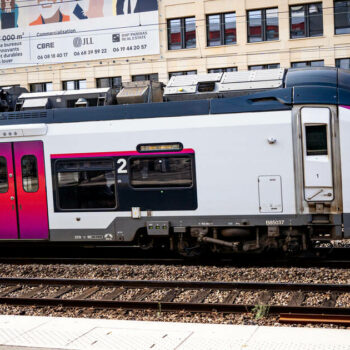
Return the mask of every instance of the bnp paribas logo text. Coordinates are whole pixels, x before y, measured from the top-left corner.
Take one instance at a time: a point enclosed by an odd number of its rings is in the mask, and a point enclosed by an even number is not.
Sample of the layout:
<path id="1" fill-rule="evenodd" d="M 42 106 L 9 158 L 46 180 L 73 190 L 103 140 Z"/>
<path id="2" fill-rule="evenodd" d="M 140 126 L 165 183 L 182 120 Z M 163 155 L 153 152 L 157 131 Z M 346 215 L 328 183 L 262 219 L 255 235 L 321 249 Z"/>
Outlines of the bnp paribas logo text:
<path id="1" fill-rule="evenodd" d="M 120 42 L 120 34 L 118 33 L 114 33 L 116 34 L 112 34 L 112 42 Z"/>
<path id="2" fill-rule="evenodd" d="M 75 37 L 73 40 L 73 46 L 77 48 L 88 45 L 93 45 L 93 38 L 91 37 L 85 37 L 83 38 L 79 37 Z"/>

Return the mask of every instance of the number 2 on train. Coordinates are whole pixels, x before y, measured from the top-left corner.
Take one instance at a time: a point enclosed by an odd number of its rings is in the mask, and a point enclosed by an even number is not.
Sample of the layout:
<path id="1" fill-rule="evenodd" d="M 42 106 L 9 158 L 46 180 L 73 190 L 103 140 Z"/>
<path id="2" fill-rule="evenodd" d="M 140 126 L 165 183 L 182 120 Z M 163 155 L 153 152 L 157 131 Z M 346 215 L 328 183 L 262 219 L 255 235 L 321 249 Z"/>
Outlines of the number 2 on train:
<path id="1" fill-rule="evenodd" d="M 118 171 L 117 169 L 118 174 L 123 174 L 127 173 L 127 163 L 126 159 L 122 158 L 120 158 L 117 162 L 118 166 L 119 164 Z"/>

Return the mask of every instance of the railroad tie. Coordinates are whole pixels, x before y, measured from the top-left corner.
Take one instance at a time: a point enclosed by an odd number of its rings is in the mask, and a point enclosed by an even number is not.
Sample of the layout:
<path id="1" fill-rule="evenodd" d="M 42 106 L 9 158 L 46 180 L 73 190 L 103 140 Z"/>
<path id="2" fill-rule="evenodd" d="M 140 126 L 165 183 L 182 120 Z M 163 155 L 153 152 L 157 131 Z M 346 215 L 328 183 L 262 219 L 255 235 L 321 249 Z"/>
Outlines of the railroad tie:
<path id="1" fill-rule="evenodd" d="M 304 300 L 305 300 L 306 294 L 300 291 L 296 291 L 298 292 L 293 292 L 290 299 L 288 303 L 288 306 L 301 306 Z"/>
<path id="2" fill-rule="evenodd" d="M 100 288 L 100 287 L 95 286 L 95 287 L 88 288 L 88 289 L 84 291 L 80 294 L 71 299 L 75 300 L 81 300 L 89 298 L 90 296 L 94 294 L 101 289 Z"/>
<path id="3" fill-rule="evenodd" d="M 46 286 L 39 286 L 35 288 L 30 291 L 28 291 L 28 292 L 21 295 L 20 294 L 20 298 L 31 298 L 38 294 L 38 293 L 47 288 Z"/>
<path id="4" fill-rule="evenodd" d="M 223 303 L 226 304 L 233 304 L 238 295 L 239 295 L 240 291 L 236 290 L 232 290 L 227 296 L 224 300 Z"/>
<path id="5" fill-rule="evenodd" d="M 64 286 L 58 289 L 55 293 L 48 295 L 50 296 L 43 297 L 46 299 L 55 299 L 59 298 L 63 295 L 69 292 L 73 289 L 71 286 Z"/>
<path id="6" fill-rule="evenodd" d="M 273 292 L 271 291 L 263 291 L 259 293 L 257 299 L 257 304 L 264 305 L 266 305 L 272 297 L 273 296 Z"/>
<path id="7" fill-rule="evenodd" d="M 10 286 L 6 288 L 1 292 L 0 293 L 0 297 L 4 297 L 13 292 L 18 290 L 22 289 L 22 286 L 18 286 L 19 285 L 15 286 Z"/>
<path id="8" fill-rule="evenodd" d="M 134 300 L 138 302 L 142 301 L 148 296 L 154 292 L 156 290 L 149 288 L 145 288 L 144 290 L 140 290 L 134 297 Z"/>
<path id="9" fill-rule="evenodd" d="M 121 287 L 117 288 L 111 292 L 102 297 L 102 300 L 109 301 L 111 301 L 115 299 L 120 295 L 124 293 L 126 289 L 124 287 Z"/>
<path id="10" fill-rule="evenodd" d="M 197 292 L 197 294 L 192 297 L 189 302 L 192 303 L 202 303 L 206 298 L 212 291 L 211 289 L 204 289 L 206 290 L 201 290 Z"/>
<path id="11" fill-rule="evenodd" d="M 177 295 L 181 293 L 181 290 L 179 289 L 171 289 L 165 294 L 161 300 L 161 302 L 172 302 L 177 296 Z"/>
<path id="12" fill-rule="evenodd" d="M 326 300 L 323 304 L 324 307 L 335 307 L 336 305 L 337 300 L 339 296 L 339 293 L 332 293 L 329 300 Z"/>

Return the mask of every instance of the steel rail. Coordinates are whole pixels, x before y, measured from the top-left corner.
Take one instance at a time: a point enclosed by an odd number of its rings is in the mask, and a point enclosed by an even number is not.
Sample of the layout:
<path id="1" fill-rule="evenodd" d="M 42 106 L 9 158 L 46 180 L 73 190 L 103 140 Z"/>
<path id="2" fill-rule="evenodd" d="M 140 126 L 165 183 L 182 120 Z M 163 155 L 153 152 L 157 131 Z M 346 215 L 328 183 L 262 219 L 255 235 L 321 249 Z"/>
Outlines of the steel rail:
<path id="1" fill-rule="evenodd" d="M 350 325 L 350 315 L 338 314 L 309 314 L 287 313 L 282 313 L 279 318 L 279 322 L 284 323 L 297 323 L 301 324 L 320 323 L 330 324 Z"/>
<path id="2" fill-rule="evenodd" d="M 190 312 L 218 312 L 227 313 L 236 312 L 240 313 L 253 312 L 256 305 L 263 305 L 269 314 L 320 314 L 337 316 L 341 315 L 350 317 L 350 308 L 338 307 L 325 305 L 317 306 L 287 305 L 268 305 L 268 301 L 264 303 L 259 301 L 248 304 L 234 304 L 235 296 L 229 302 L 225 301 L 221 303 L 215 302 L 205 302 L 205 298 L 214 290 L 227 291 L 237 296 L 240 291 L 267 292 L 265 291 L 277 292 L 281 291 L 298 293 L 315 292 L 330 292 L 336 295 L 350 292 L 350 285 L 326 284 L 276 283 L 250 282 L 222 282 L 180 281 L 120 280 L 67 279 L 47 278 L 12 278 L 0 278 L 0 303 L 14 305 L 49 306 L 80 307 L 113 308 L 143 310 L 176 311 L 184 310 Z M 157 301 L 151 300 L 143 300 L 145 295 L 150 295 L 155 291 L 163 288 L 166 292 L 181 291 L 170 298 Z M 113 297 L 102 296 L 101 299 L 93 299 L 89 298 L 102 287 L 112 287 L 114 291 L 121 291 Z M 188 302 L 172 300 L 185 290 L 197 290 L 197 294 Z M 114 300 L 128 289 L 140 289 L 141 291 L 134 296 L 134 300 Z M 42 297 L 37 297 L 37 291 L 42 292 L 47 287 L 59 287 L 60 292 L 54 297 L 49 295 Z M 86 290 L 80 291 L 77 295 L 67 298 L 61 298 L 66 293 L 79 287 L 86 287 Z M 12 291 L 20 291 L 24 287 L 28 287 L 29 285 L 32 289 L 16 296 L 11 296 Z"/>
<path id="3" fill-rule="evenodd" d="M 124 287 L 133 288 L 172 288 L 195 289 L 208 289 L 231 290 L 239 289 L 240 290 L 260 290 L 283 291 L 297 291 L 324 292 L 328 291 L 337 292 L 350 292 L 350 284 L 319 284 L 309 283 L 259 282 L 227 282 L 205 281 L 188 281 L 178 280 L 174 281 L 154 280 L 129 280 L 107 279 L 79 279 L 57 278 L 36 278 L 14 277 L 0 277 L 0 285 L 18 284 L 33 285 L 52 285 L 61 286 L 65 285 L 78 286 Z"/>
<path id="4" fill-rule="evenodd" d="M 200 312 L 206 313 L 210 312 L 229 313 L 245 313 L 254 311 L 256 305 L 250 304 L 227 304 L 205 303 L 174 302 L 133 301 L 108 300 L 76 299 L 26 298 L 12 298 L 0 297 L 0 304 L 34 306 L 53 306 L 76 307 L 89 307 L 109 309 L 144 310 L 153 310 L 171 312 L 177 311 Z M 350 316 L 350 308 L 315 307 L 311 306 L 303 307 L 273 305 L 268 307 L 268 314 L 296 313 L 313 314 L 319 313 L 330 315 L 346 315 Z"/>

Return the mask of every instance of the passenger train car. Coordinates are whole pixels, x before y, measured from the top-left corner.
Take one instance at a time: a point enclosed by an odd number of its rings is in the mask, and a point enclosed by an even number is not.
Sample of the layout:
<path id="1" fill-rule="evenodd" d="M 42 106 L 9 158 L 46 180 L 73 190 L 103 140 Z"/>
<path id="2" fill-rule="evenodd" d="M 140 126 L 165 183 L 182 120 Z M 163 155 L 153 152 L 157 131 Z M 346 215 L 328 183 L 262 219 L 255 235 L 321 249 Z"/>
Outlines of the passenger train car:
<path id="1" fill-rule="evenodd" d="M 288 251 L 308 250 L 313 241 L 342 240 L 350 237 L 350 72 L 333 68 L 319 68 L 223 73 L 214 77 L 173 77 L 165 89 L 164 102 L 72 108 L 35 109 L 2 112 L 0 119 L 0 240 L 11 240 L 119 244 L 124 245 L 135 244 L 145 248 L 161 242 L 181 254 L 191 255 L 204 245 L 214 251 L 243 252 L 259 252 L 270 248 Z"/>

